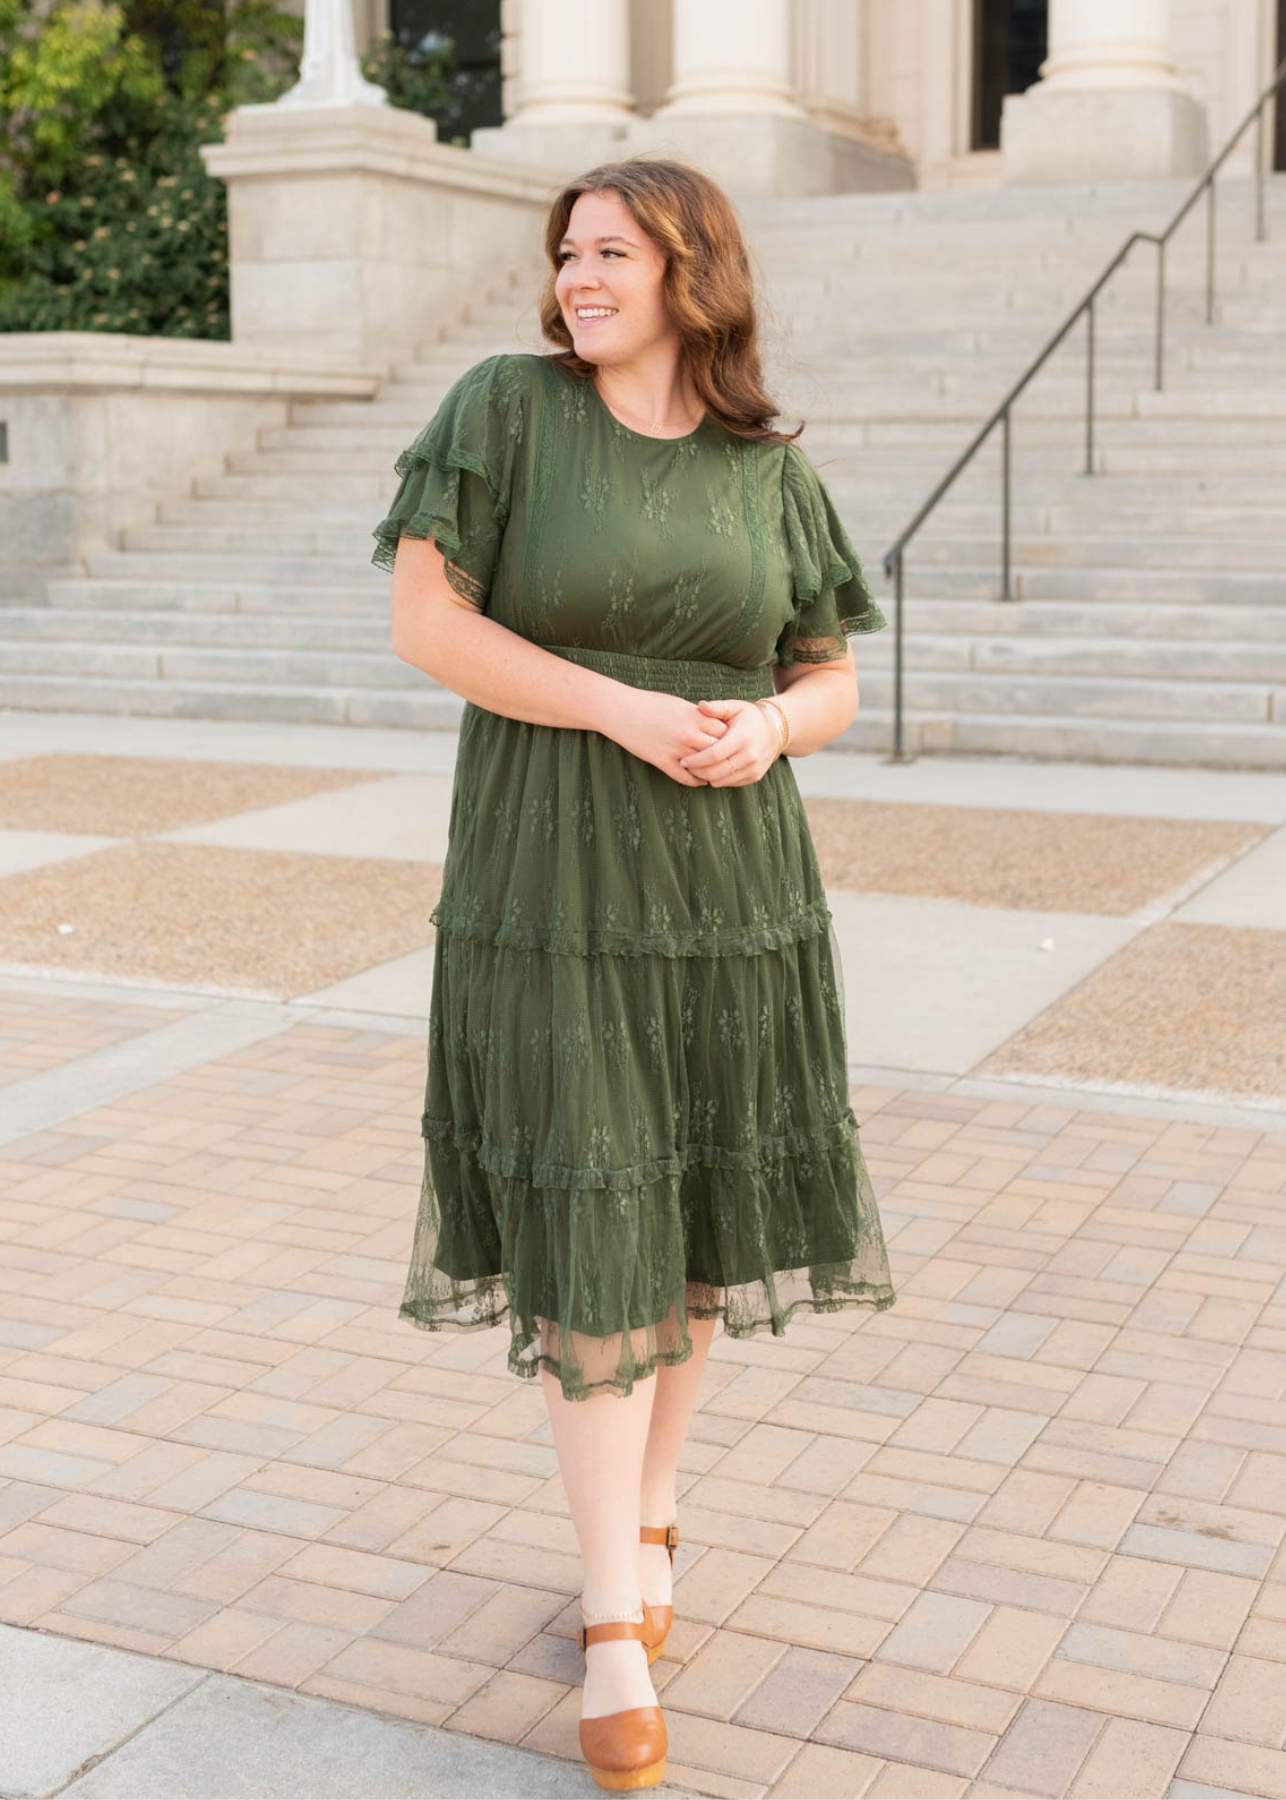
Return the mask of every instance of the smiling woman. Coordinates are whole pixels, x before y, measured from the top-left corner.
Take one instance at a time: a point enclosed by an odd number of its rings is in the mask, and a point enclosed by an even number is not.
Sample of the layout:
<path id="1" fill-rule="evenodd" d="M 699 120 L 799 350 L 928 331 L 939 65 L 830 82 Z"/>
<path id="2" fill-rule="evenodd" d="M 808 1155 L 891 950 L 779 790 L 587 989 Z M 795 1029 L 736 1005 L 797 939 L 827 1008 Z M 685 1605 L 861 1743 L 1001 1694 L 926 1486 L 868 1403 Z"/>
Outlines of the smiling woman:
<path id="1" fill-rule="evenodd" d="M 402 1316 L 429 1331 L 509 1325 L 509 1368 L 543 1382 L 566 1496 L 586 1566 L 582 1751 L 602 1786 L 650 1786 L 664 1774 L 665 1729 L 647 1671 L 670 1626 L 678 1464 L 712 1332 L 783 1334 L 794 1313 L 886 1308 L 895 1302 L 879 1215 L 849 1099 L 840 952 L 791 762 L 844 730 L 858 703 L 847 637 L 885 625 L 830 496 L 762 388 L 748 260 L 732 204 L 708 178 L 680 163 L 636 160 L 596 169 L 561 193 L 548 220 L 542 326 L 554 354 L 496 354 L 465 372 L 397 465 L 402 484 L 377 534 L 376 560 L 392 570 L 398 654 L 465 696 L 436 929 L 424 1111 L 425 1168 Z"/>

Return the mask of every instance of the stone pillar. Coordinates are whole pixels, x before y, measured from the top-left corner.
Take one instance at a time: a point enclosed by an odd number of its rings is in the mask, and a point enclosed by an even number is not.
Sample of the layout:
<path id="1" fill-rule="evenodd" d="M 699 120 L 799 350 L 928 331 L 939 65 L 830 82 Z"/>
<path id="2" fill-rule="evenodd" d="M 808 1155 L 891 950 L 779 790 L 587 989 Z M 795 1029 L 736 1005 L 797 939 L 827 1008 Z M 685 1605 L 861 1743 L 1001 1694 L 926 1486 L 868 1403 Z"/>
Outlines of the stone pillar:
<path id="1" fill-rule="evenodd" d="M 673 75 L 664 103 L 653 116 L 659 120 L 685 115 L 769 113 L 801 120 L 806 114 L 793 97 L 790 84 L 790 0 L 679 0 L 674 13 Z"/>
<path id="2" fill-rule="evenodd" d="M 518 109 L 510 123 L 515 127 L 588 122 L 618 122 L 629 117 L 633 101 L 629 78 L 629 0 L 524 0 L 521 33 L 521 80 Z"/>
<path id="3" fill-rule="evenodd" d="M 1181 85 L 1170 53 L 1170 0 L 1049 0 L 1049 54 L 1041 69 L 1041 79 L 1023 94 L 1006 96 L 1002 113 L 1001 145 L 1004 179 L 1010 183 L 1198 176 L 1207 164 L 1206 109 Z"/>
<path id="4" fill-rule="evenodd" d="M 661 104 L 650 115 L 638 111 L 629 68 L 628 0 L 522 0 L 515 16 L 518 110 L 500 127 L 476 129 L 471 135 L 472 151 L 554 170 L 560 180 L 579 176 L 595 166 L 641 154 L 690 161 L 726 187 L 732 197 L 914 187 L 914 171 L 907 156 L 812 119 L 794 94 L 792 42 L 795 0 L 671 0 L 673 72 Z M 857 0 L 833 0 L 836 6 L 849 7 Z"/>

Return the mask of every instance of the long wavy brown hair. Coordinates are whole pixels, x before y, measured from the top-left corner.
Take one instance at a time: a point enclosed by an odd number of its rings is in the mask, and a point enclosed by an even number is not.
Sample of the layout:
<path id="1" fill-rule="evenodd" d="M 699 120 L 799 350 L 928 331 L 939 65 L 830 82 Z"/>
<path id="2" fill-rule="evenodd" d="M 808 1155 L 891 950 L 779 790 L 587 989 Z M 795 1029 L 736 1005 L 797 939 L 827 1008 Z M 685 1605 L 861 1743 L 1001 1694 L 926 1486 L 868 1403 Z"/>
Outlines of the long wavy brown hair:
<path id="1" fill-rule="evenodd" d="M 544 338 L 563 347 L 549 358 L 580 378 L 592 378 L 598 365 L 578 357 L 554 289 L 560 269 L 559 252 L 575 202 L 582 194 L 610 192 L 619 196 L 636 222 L 666 257 L 661 294 L 680 341 L 686 368 L 706 409 L 731 432 L 749 439 L 791 443 L 804 429 L 786 432 L 772 424 L 781 411 L 763 387 L 759 323 L 750 261 L 737 213 L 719 184 L 691 165 L 664 158 L 636 157 L 597 166 L 565 186 L 551 205 L 544 245 L 552 269 L 538 303 Z"/>

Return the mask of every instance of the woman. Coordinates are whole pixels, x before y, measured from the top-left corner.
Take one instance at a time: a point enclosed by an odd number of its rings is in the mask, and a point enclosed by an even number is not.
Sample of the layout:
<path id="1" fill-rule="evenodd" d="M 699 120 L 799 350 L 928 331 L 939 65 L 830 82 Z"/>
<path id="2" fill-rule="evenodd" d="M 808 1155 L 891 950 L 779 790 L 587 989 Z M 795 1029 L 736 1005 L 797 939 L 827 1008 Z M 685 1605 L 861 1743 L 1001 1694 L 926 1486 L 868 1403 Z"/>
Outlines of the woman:
<path id="1" fill-rule="evenodd" d="M 558 353 L 492 355 L 464 374 L 396 467 L 402 479 L 373 558 L 391 571 L 394 650 L 465 697 L 437 925 L 424 1115 L 425 1174 L 402 1316 L 431 1331 L 510 1325 L 509 1368 L 541 1379 L 584 1568 L 581 1749 L 601 1787 L 643 1787 L 662 1780 L 667 1736 L 649 1673 L 670 1622 L 678 1460 L 716 1321 L 732 1334 L 783 1330 L 793 1311 L 894 1304 L 881 1225 L 849 1102 L 839 954 L 806 816 L 784 749 L 808 755 L 853 719 L 858 691 L 846 635 L 884 626 L 829 496 L 762 389 L 749 258 L 728 196 L 695 168 L 641 157 L 595 169 L 561 192 L 547 220 L 542 329 Z"/>

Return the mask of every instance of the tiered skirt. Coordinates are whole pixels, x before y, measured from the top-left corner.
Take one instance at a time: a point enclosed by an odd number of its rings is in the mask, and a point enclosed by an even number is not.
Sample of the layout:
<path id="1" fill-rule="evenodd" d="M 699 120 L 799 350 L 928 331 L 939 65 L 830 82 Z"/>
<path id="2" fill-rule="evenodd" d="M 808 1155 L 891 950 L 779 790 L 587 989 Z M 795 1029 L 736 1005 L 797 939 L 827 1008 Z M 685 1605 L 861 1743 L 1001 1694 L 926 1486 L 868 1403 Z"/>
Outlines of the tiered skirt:
<path id="1" fill-rule="evenodd" d="M 630 1393 L 634 1382 L 692 1354 L 688 1319 L 720 1317 L 729 1335 L 782 1331 L 796 1310 L 884 1309 L 895 1302 L 877 1204 L 849 1100 L 841 960 L 808 823 L 789 760 L 780 758 L 760 781 L 738 787 L 684 786 L 598 732 L 532 725 L 467 704 L 462 719 L 435 943 L 423 1117 L 424 1174 L 401 1316 L 426 1329 L 465 1330 L 509 1324 L 509 1368 L 529 1378 L 548 1368 L 568 1398 Z M 771 670 L 545 645 L 618 680 L 691 698 L 771 694 Z"/>

